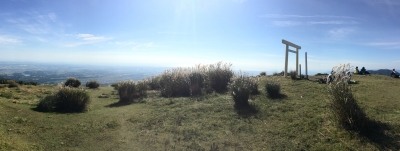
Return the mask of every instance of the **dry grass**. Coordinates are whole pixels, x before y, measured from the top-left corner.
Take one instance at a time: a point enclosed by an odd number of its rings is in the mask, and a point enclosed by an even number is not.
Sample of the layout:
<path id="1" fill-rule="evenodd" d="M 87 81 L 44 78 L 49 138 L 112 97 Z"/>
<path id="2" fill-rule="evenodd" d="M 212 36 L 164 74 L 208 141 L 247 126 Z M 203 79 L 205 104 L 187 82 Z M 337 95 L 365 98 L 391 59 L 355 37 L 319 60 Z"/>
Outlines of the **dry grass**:
<path id="1" fill-rule="evenodd" d="M 50 92 L 58 89 L 54 86 L 21 86 L 17 88 L 0 87 L 0 93 L 10 92 L 14 95 L 10 99 L 0 96 L 0 150 L 209 150 L 218 148 L 220 150 L 395 150 L 399 149 L 400 119 L 400 106 L 398 89 L 400 81 L 386 76 L 362 76 L 356 75 L 352 77 L 360 83 L 352 85 L 353 95 L 370 120 L 375 122 L 367 123 L 380 130 L 367 133 L 355 133 L 344 130 L 338 127 L 330 110 L 330 103 L 327 90 L 327 85 L 305 80 L 292 80 L 280 77 L 281 87 L 281 93 L 287 96 L 283 98 L 271 99 L 262 90 L 260 95 L 250 97 L 248 101 L 256 106 L 258 112 L 253 114 L 244 116 L 235 111 L 233 106 L 234 102 L 230 95 L 214 93 L 197 97 L 165 98 L 159 97 L 160 91 L 154 90 L 148 91 L 148 96 L 143 102 L 129 105 L 110 108 L 108 106 L 119 100 L 118 95 L 113 95 L 113 87 L 101 87 L 95 90 L 87 89 L 91 97 L 92 101 L 88 112 L 81 114 L 62 114 L 37 112 L 33 110 L 34 104 L 25 103 L 27 98 L 38 99 Z M 264 85 L 270 77 L 266 76 L 261 79 L 259 85 Z M 20 97 L 21 103 L 12 103 L 15 96 Z M 98 95 L 110 94 L 110 98 L 98 98 Z"/>

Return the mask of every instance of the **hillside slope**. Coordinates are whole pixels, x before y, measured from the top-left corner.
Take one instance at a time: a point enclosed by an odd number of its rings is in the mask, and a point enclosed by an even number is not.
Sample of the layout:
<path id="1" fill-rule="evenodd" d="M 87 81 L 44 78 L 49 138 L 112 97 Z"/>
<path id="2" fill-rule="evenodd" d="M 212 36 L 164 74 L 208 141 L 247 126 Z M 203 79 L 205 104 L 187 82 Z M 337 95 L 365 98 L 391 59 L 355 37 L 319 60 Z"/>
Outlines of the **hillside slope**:
<path id="1" fill-rule="evenodd" d="M 91 96 L 92 102 L 88 112 L 76 114 L 44 113 L 38 112 L 33 109 L 40 98 L 57 90 L 57 86 L 21 86 L 17 88 L 0 87 L 0 150 L 236 150 L 383 150 L 395 150 L 399 147 L 400 135 L 400 105 L 398 89 L 400 85 L 400 80 L 378 75 L 366 76 L 357 75 L 353 77 L 357 82 L 352 88 L 360 106 L 364 109 L 368 117 L 388 125 L 385 134 L 372 137 L 358 135 L 336 127 L 329 108 L 327 85 L 311 81 L 301 80 L 295 81 L 280 77 L 283 96 L 278 99 L 267 98 L 262 88 L 268 77 L 261 77 L 259 88 L 262 94 L 251 96 L 250 101 L 257 109 L 257 113 L 234 111 L 233 102 L 229 94 L 213 94 L 191 98 L 161 98 L 158 91 L 149 91 L 149 96 L 135 103 L 124 106 L 117 106 L 118 97 L 112 87 L 102 87 L 96 90 L 87 90 Z M 109 98 L 98 98 L 103 94 L 110 96 Z"/>

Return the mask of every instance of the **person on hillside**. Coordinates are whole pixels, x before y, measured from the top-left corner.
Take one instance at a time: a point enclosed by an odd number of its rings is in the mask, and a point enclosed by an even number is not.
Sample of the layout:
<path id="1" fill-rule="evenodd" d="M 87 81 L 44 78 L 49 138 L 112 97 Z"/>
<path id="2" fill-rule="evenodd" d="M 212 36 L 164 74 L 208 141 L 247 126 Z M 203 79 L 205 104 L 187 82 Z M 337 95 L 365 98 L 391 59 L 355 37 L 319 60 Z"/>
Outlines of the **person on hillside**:
<path id="1" fill-rule="evenodd" d="M 397 73 L 394 68 L 391 73 L 391 77 L 395 78 L 399 78 L 399 74 L 397 74 Z"/>
<path id="2" fill-rule="evenodd" d="M 365 67 L 362 67 L 361 72 L 360 70 L 359 74 L 365 75 L 369 75 L 371 74 L 367 71 L 366 71 Z"/>
<path id="3" fill-rule="evenodd" d="M 359 74 L 360 71 L 359 70 L 357 65 L 354 72 L 354 74 Z"/>
<path id="4" fill-rule="evenodd" d="M 333 71 L 327 76 L 326 81 L 327 85 L 328 84 L 332 82 L 334 78 L 333 75 Z"/>

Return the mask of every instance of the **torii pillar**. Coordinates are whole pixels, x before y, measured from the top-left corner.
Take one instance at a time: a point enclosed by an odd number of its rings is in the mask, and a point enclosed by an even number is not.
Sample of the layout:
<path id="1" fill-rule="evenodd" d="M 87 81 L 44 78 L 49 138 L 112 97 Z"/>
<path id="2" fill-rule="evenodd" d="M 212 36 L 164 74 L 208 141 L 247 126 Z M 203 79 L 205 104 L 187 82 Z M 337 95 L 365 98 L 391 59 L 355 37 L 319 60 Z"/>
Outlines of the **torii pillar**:
<path id="1" fill-rule="evenodd" d="M 282 38 L 282 43 L 285 44 L 286 44 L 286 49 L 285 62 L 285 66 L 284 77 L 288 76 L 287 75 L 288 61 L 288 52 L 296 53 L 296 73 L 298 76 L 298 53 L 300 48 L 301 50 L 301 47 L 297 45 L 283 39 Z M 292 50 L 289 49 L 289 46 L 296 48 L 296 51 Z"/>

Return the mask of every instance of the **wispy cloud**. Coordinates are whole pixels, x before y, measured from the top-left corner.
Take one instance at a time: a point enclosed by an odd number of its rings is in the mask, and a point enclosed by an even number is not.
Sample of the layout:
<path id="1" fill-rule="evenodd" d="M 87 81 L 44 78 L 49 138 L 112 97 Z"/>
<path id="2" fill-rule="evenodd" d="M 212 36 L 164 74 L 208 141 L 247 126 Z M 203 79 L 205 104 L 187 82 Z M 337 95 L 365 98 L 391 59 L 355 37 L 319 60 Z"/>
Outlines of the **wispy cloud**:
<path id="1" fill-rule="evenodd" d="M 27 12 L 23 13 L 27 16 L 24 17 L 16 18 L 9 18 L 4 20 L 9 23 L 14 24 L 14 26 L 19 28 L 29 33 L 34 34 L 45 34 L 52 33 L 53 26 L 57 20 L 57 15 L 54 13 L 41 14 L 37 12 L 33 11 L 34 12 Z"/>
<path id="2" fill-rule="evenodd" d="M 350 19 L 354 19 L 354 17 L 347 16 L 343 16 L 327 15 L 291 15 L 275 14 L 264 14 L 266 15 L 262 15 L 259 17 L 268 18 L 337 18 Z"/>
<path id="3" fill-rule="evenodd" d="M 70 44 L 64 45 L 67 47 L 74 47 L 82 45 L 91 44 L 102 42 L 112 39 L 111 37 L 97 36 L 90 34 L 78 34 L 74 35 L 77 39 L 81 40 L 81 41 Z"/>
<path id="4" fill-rule="evenodd" d="M 175 35 L 186 35 L 190 33 L 185 32 L 157 32 L 158 34 L 162 34 Z"/>
<path id="5" fill-rule="evenodd" d="M 354 21 L 309 21 L 311 22 L 307 22 L 307 24 L 312 25 L 319 25 L 317 24 L 324 25 L 330 25 L 337 24 L 335 25 L 346 24 L 358 24 L 358 22 Z"/>
<path id="6" fill-rule="evenodd" d="M 369 43 L 366 43 L 366 45 L 373 46 L 395 46 L 399 45 L 400 47 L 400 42 L 373 42 Z"/>
<path id="7" fill-rule="evenodd" d="M 103 36 L 95 36 L 91 34 L 77 34 L 77 37 L 83 40 L 88 41 L 98 41 L 105 40 L 108 39 Z"/>
<path id="8" fill-rule="evenodd" d="M 18 43 L 22 42 L 20 40 L 13 38 L 11 38 L 0 36 L 0 43 L 3 44 L 7 44 Z"/>
<path id="9" fill-rule="evenodd" d="M 328 33 L 331 37 L 332 38 L 343 38 L 350 34 L 354 33 L 355 31 L 354 29 L 350 28 L 334 28 L 336 29 L 329 30 Z"/>
<path id="10" fill-rule="evenodd" d="M 390 42 L 374 42 L 364 43 L 363 45 L 369 46 L 378 47 L 385 49 L 400 49 L 400 42 L 394 41 Z"/>
<path id="11" fill-rule="evenodd" d="M 138 50 L 142 48 L 145 48 L 153 46 L 153 42 L 148 42 L 146 43 L 138 44 L 131 49 L 134 50 Z"/>
<path id="12" fill-rule="evenodd" d="M 290 21 L 273 21 L 272 23 L 274 24 L 272 25 L 284 27 L 287 26 L 292 26 L 303 25 L 303 23 L 302 22 Z"/>
<path id="13" fill-rule="evenodd" d="M 358 22 L 352 21 L 304 21 L 306 22 L 298 21 L 272 21 L 272 24 L 276 26 L 282 26 L 280 27 L 291 26 L 308 25 L 336 25 L 353 24 L 358 24 Z"/>

